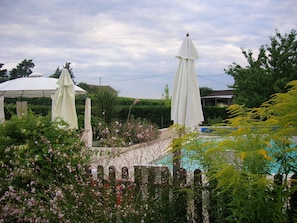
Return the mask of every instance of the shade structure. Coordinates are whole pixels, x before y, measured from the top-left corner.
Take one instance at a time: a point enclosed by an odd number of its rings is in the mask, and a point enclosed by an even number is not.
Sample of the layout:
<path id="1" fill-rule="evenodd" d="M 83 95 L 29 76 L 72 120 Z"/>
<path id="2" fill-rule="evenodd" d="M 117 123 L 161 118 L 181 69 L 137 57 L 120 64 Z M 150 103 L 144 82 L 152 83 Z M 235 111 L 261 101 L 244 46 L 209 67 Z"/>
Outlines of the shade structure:
<path id="1" fill-rule="evenodd" d="M 10 98 L 16 98 L 21 97 L 30 98 L 47 97 L 51 97 L 51 95 L 54 95 L 59 86 L 58 85 L 57 83 L 58 79 L 54 78 L 42 77 L 42 75 L 37 73 L 33 74 L 28 77 L 19 78 L 7 81 L 0 84 L 0 96 L 2 96 Z M 86 94 L 87 92 L 83 89 L 75 85 L 74 87 L 75 89 L 75 94 L 78 95 Z"/>
<path id="2" fill-rule="evenodd" d="M 176 56 L 180 60 L 175 76 L 173 86 L 173 90 L 171 104 L 171 118 L 175 124 L 182 125 L 188 128 L 194 128 L 203 122 L 204 120 L 201 103 L 200 92 L 198 82 L 196 76 L 195 65 L 195 61 L 198 57 L 197 51 L 191 39 L 187 35 L 182 44 Z"/>
<path id="3" fill-rule="evenodd" d="M 59 79 L 57 83 L 59 87 L 55 93 L 53 102 L 54 104 L 53 118 L 56 119 L 56 118 L 60 118 L 67 122 L 68 123 L 70 128 L 73 129 L 78 129 L 77 116 L 75 104 L 75 93 L 73 80 L 72 80 L 69 72 L 67 68 L 63 68 Z"/>

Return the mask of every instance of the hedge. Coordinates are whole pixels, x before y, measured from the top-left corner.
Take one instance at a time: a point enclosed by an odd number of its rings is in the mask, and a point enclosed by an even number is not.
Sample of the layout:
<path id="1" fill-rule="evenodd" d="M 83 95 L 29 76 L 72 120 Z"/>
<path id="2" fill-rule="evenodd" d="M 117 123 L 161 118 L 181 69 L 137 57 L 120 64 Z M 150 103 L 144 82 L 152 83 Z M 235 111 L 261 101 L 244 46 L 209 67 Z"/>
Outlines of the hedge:
<path id="1" fill-rule="evenodd" d="M 119 98 L 119 102 L 120 112 L 118 113 L 118 117 L 114 117 L 118 120 L 126 120 L 129 112 L 130 106 L 131 108 L 131 116 L 138 118 L 138 117 L 149 120 L 157 124 L 159 128 L 164 128 L 168 127 L 173 124 L 170 116 L 171 110 L 170 106 L 164 106 L 164 100 L 150 99 L 141 99 L 137 104 L 131 107 L 132 102 L 136 99 L 128 98 Z M 209 106 L 205 106 L 203 109 L 204 117 L 205 121 L 204 121 L 203 125 L 209 125 L 220 122 L 228 117 L 227 113 L 225 108 Z M 47 98 L 48 99 L 37 98 L 39 99 L 28 99 L 28 108 L 34 112 L 35 114 L 46 115 L 50 114 L 51 110 L 51 100 Z M 84 98 L 78 97 L 76 101 L 76 106 L 79 122 L 79 127 L 83 128 L 83 120 L 85 108 L 84 102 Z M 16 113 L 16 99 L 9 99 L 5 104 L 5 115 L 6 119 L 10 119 L 11 115 Z M 97 117 L 92 117 L 92 125 L 96 125 L 98 121 Z M 96 113 L 96 106 L 92 102 L 92 114 Z"/>

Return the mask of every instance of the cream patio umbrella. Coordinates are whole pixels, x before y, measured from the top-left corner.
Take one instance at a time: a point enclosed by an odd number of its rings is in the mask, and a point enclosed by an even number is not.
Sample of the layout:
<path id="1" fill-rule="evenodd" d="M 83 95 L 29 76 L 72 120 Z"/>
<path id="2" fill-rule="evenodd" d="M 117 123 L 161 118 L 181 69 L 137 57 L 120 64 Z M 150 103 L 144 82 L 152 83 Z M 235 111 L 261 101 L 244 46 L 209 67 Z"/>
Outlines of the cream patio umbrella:
<path id="1" fill-rule="evenodd" d="M 196 76 L 195 65 L 194 61 L 198 58 L 198 54 L 196 49 L 192 41 L 187 34 L 176 56 L 180 61 L 175 75 L 173 87 L 173 91 L 171 103 L 171 118 L 175 124 L 181 125 L 192 129 L 196 127 L 204 121 L 201 103 L 200 92 Z"/>
<path id="2" fill-rule="evenodd" d="M 56 92 L 53 98 L 54 108 L 53 115 L 53 119 L 60 118 L 67 122 L 68 123 L 70 128 L 73 129 L 77 129 L 78 127 L 77 116 L 75 104 L 75 93 L 73 80 L 72 80 L 69 72 L 68 69 L 64 68 L 63 67 L 60 77 L 57 82 L 57 83 L 59 87 Z"/>
<path id="3" fill-rule="evenodd" d="M 204 121 L 204 118 L 202 110 L 199 87 L 196 76 L 195 67 L 195 61 L 198 57 L 197 51 L 192 41 L 187 34 L 176 56 L 180 60 L 175 76 L 173 86 L 173 91 L 171 103 L 171 118 L 181 131 L 179 131 L 178 138 L 174 138 L 172 142 L 173 164 L 173 187 L 179 188 L 178 174 L 183 172 L 181 168 L 181 158 L 182 140 L 181 135 L 185 133 L 184 127 L 188 130 L 192 130 Z M 176 198 L 173 199 L 176 204 L 180 201 Z M 178 126 L 183 126 L 181 128 Z"/>

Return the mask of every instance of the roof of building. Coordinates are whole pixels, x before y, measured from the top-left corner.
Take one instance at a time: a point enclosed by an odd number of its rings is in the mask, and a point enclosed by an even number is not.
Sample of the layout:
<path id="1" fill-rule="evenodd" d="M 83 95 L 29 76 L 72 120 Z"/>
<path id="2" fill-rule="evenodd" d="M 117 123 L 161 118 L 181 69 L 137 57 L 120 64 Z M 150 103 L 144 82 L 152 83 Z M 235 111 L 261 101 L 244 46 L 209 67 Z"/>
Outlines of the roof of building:
<path id="1" fill-rule="evenodd" d="M 117 91 L 115 89 L 108 85 L 103 85 L 105 86 L 99 85 L 101 86 L 97 85 L 89 84 L 90 87 L 96 88 L 104 90 L 111 90 L 109 91 L 117 93 Z"/>
<path id="2" fill-rule="evenodd" d="M 233 98 L 234 94 L 234 90 L 230 89 L 228 90 L 213 90 L 212 92 L 205 96 L 201 97 L 202 98 L 206 98 L 204 99 L 211 98 Z"/>

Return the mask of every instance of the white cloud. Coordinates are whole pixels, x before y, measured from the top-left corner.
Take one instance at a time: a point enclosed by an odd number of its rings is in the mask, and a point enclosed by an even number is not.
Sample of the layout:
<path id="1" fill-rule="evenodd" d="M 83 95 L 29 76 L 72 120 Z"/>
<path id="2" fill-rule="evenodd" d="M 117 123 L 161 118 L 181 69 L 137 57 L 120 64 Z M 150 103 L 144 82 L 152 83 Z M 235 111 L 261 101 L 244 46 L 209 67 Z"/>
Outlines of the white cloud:
<path id="1" fill-rule="evenodd" d="M 259 47 L 263 44 L 269 43 L 269 36 L 273 36 L 276 28 L 283 33 L 288 33 L 292 29 L 296 29 L 297 11 L 294 0 L 279 1 L 275 0 L 264 0 L 253 2 L 245 0 L 241 1 L 221 0 L 199 1 L 194 0 L 177 2 L 166 0 L 153 1 L 145 0 L 136 1 L 120 0 L 105 1 L 101 0 L 74 0 L 70 1 L 56 0 L 45 2 L 34 0 L 18 0 L 14 1 L 4 0 L 0 2 L 1 23 L 0 27 L 2 47 L 0 53 L 1 62 L 5 64 L 5 68 L 11 69 L 24 59 L 33 59 L 35 65 L 34 71 L 49 75 L 53 73 L 58 66 L 62 66 L 66 61 L 70 62 L 74 72 L 76 82 L 99 83 L 100 77 L 103 84 L 108 84 L 120 91 L 120 95 L 131 97 L 160 98 L 166 85 L 171 86 L 178 62 L 175 55 L 187 31 L 195 44 L 200 56 L 197 62 L 197 72 L 200 85 L 207 86 L 216 89 L 224 89 L 233 82 L 232 77 L 224 74 L 224 70 L 234 62 L 245 65 L 246 61 L 241 52 L 241 46 L 245 49 L 251 49 L 256 53 Z"/>

